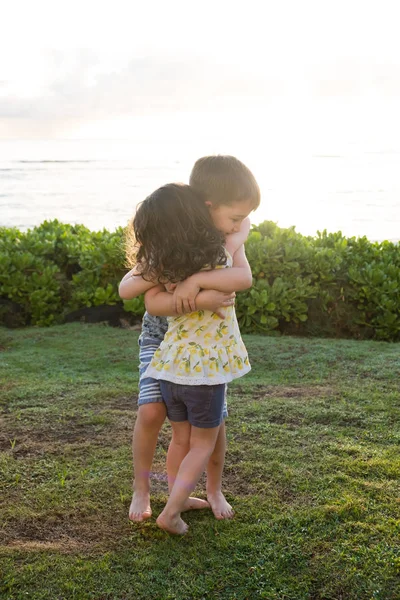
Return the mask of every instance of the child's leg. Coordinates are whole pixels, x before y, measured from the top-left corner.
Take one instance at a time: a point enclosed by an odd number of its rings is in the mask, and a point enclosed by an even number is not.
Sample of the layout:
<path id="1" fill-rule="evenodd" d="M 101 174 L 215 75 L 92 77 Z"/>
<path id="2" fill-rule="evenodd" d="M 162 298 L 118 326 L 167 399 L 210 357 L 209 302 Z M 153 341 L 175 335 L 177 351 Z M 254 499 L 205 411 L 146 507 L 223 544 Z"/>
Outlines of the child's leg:
<path id="1" fill-rule="evenodd" d="M 222 385 L 206 386 L 208 385 L 194 386 L 177 385 L 169 382 L 161 381 L 161 388 L 173 430 L 182 440 L 182 445 L 187 444 L 187 421 L 191 424 L 190 443 L 190 449 L 181 463 L 166 506 L 157 520 L 157 524 L 171 533 L 184 534 L 187 530 L 187 526 L 181 518 L 180 514 L 184 508 L 185 502 L 195 487 L 210 458 L 214 449 L 220 426 L 223 420 L 224 392 L 226 386 Z M 176 464 L 171 460 L 170 480 L 173 481 Z"/>
<path id="2" fill-rule="evenodd" d="M 222 477 L 226 451 L 226 433 L 225 422 L 223 422 L 220 427 L 214 450 L 209 460 L 207 467 L 207 482 L 206 486 L 207 494 L 207 498 L 214 514 L 217 519 L 230 519 L 235 515 L 231 505 L 227 501 L 222 491 Z"/>
<path id="3" fill-rule="evenodd" d="M 158 340 L 145 338 L 141 342 L 139 356 L 140 363 L 139 368 L 140 379 L 139 384 L 138 413 L 134 429 L 132 444 L 134 476 L 134 490 L 129 511 L 129 518 L 133 521 L 142 521 L 150 517 L 152 513 L 150 505 L 150 472 L 159 433 L 166 416 L 166 408 L 161 393 L 159 381 L 151 378 L 145 377 L 145 373 L 159 345 Z M 205 508 L 209 508 L 209 503 L 205 500 L 194 498 L 189 498 L 184 509 L 185 510 Z"/>
<path id="4" fill-rule="evenodd" d="M 132 446 L 134 475 L 134 491 L 129 511 L 129 518 L 133 521 L 141 521 L 151 516 L 150 499 L 150 472 L 159 432 L 166 415 L 166 408 L 162 398 L 159 382 L 151 378 L 146 378 L 145 373 L 150 362 L 159 345 L 159 340 L 151 338 L 144 338 L 140 340 L 139 362 L 139 383 L 138 412 L 133 434 Z"/>
<path id="5" fill-rule="evenodd" d="M 190 449 L 190 436 L 191 426 L 188 421 L 172 424 L 172 438 L 168 450 L 166 464 L 167 468 L 169 493 L 172 490 L 180 465 Z"/>
<path id="6" fill-rule="evenodd" d="M 226 436 L 225 423 L 221 423 L 215 447 L 207 466 L 207 499 L 211 507 L 216 518 L 220 520 L 234 517 L 234 512 L 231 506 L 227 501 L 222 492 L 222 477 L 224 465 L 226 449 Z M 189 437 L 186 438 L 183 431 L 173 429 L 172 437 L 167 456 L 168 487 L 170 492 L 173 486 L 180 466 L 182 462 L 189 450 Z M 186 506 L 184 510 L 207 507 L 207 505 L 204 501 L 196 498 L 189 498 Z"/>
<path id="7" fill-rule="evenodd" d="M 218 434 L 219 427 L 207 428 L 199 428 L 192 425 L 190 437 L 190 449 L 181 464 L 172 489 L 171 494 L 165 507 L 157 520 L 157 524 L 171 533 L 180 534 L 185 534 L 189 526 L 181 519 L 180 515 L 189 496 L 196 486 L 202 474 L 213 451 Z M 171 422 L 172 427 L 177 429 L 184 427 L 182 423 Z"/>
<path id="8" fill-rule="evenodd" d="M 207 494 L 207 498 L 213 511 L 214 515 L 217 519 L 228 519 L 234 517 L 234 512 L 231 505 L 227 501 L 222 492 L 222 477 L 224 466 L 226 450 L 226 431 L 225 420 L 228 416 L 227 403 L 227 386 L 225 386 L 224 395 L 223 415 L 224 421 L 221 425 L 214 451 L 210 458 L 207 468 L 207 482 L 206 486 Z"/>
<path id="9" fill-rule="evenodd" d="M 132 445 L 134 476 L 134 491 L 129 511 L 129 518 L 133 521 L 141 521 L 151 516 L 150 499 L 150 472 L 158 437 L 159 432 L 166 416 L 166 410 L 164 402 L 155 402 L 139 406 L 138 413 L 134 429 Z"/>
<path id="10" fill-rule="evenodd" d="M 181 464 L 190 449 L 190 435 L 191 427 L 188 421 L 176 423 L 176 426 L 172 428 L 172 438 L 168 449 L 167 458 L 167 464 L 168 484 L 169 492 L 171 493 L 178 472 Z M 206 501 L 202 499 L 193 497 L 189 497 L 184 504 L 183 511 L 207 508 L 211 505 Z"/>

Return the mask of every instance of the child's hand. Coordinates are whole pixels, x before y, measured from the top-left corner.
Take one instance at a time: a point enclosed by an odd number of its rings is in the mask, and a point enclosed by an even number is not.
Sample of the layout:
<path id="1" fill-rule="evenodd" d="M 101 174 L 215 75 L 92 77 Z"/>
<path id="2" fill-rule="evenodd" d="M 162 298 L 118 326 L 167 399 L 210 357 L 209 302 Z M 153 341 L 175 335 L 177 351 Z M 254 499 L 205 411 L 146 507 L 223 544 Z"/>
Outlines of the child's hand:
<path id="1" fill-rule="evenodd" d="M 222 319 L 226 318 L 223 309 L 225 307 L 234 305 L 236 293 L 226 293 L 215 290 L 203 290 L 201 293 L 201 308 L 205 310 L 209 310 L 215 313 Z M 200 304 L 200 298 L 199 301 Z"/>
<path id="2" fill-rule="evenodd" d="M 176 312 L 180 315 L 183 314 L 196 311 L 196 304 L 195 300 L 198 293 L 199 293 L 200 289 L 196 282 L 195 276 L 192 276 L 181 282 L 177 283 L 174 293 L 174 304 Z"/>

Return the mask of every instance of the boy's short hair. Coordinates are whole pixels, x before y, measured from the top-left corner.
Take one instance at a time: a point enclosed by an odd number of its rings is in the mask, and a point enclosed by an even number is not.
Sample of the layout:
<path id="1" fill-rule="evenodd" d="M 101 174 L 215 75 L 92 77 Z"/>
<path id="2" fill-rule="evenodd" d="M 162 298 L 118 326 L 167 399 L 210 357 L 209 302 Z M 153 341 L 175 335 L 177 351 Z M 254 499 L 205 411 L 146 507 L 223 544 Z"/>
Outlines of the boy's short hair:
<path id="1" fill-rule="evenodd" d="M 214 206 L 225 205 L 229 205 L 243 201 L 250 201 L 253 205 L 253 211 L 260 205 L 260 190 L 256 180 L 250 169 L 235 157 L 227 155 L 215 155 L 213 156 L 206 156 L 197 160 L 190 175 L 189 184 L 197 193 L 201 194 L 205 201 L 211 201 Z"/>

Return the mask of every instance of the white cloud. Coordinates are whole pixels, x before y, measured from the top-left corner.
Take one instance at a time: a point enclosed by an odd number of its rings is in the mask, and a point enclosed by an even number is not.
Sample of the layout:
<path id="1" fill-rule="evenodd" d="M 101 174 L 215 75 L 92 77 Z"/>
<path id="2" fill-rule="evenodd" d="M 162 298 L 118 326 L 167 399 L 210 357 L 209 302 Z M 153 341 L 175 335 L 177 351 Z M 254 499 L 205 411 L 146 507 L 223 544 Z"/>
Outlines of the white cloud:
<path id="1" fill-rule="evenodd" d="M 328 3 L 314 0 L 270 2 L 251 0 L 241 3 L 225 0 L 204 0 L 199 4 L 180 0 L 141 2 L 117 0 L 112 4 L 95 3 L 91 0 L 71 0 L 67 3 L 38 0 L 34 3 L 15 0 L 7 9 L 7 19 L 0 25 L 0 54 L 8 58 L 0 66 L 0 137 L 27 135 L 58 135 L 83 123 L 143 115 L 189 111 L 220 111 L 261 108 L 278 97 L 294 104 L 332 96 L 356 97 L 362 95 L 393 97 L 400 93 L 400 50 L 394 1 L 383 0 L 379 3 L 344 0 Z"/>
<path id="2" fill-rule="evenodd" d="M 96 58 L 83 52 L 75 52 L 64 57 L 51 55 L 50 60 L 57 64 L 57 69 L 53 69 L 52 78 L 38 93 L 27 97 L 4 93 L 0 94 L 0 118 L 24 118 L 33 121 L 61 122 L 66 119 L 103 119 L 126 115 L 135 115 L 192 110 L 224 109 L 251 103 L 256 104 L 283 93 L 284 89 L 283 81 L 276 78 L 238 71 L 234 65 L 219 65 L 208 60 L 191 57 L 174 58 L 150 57 L 133 59 L 123 68 L 118 71 L 103 68 Z"/>

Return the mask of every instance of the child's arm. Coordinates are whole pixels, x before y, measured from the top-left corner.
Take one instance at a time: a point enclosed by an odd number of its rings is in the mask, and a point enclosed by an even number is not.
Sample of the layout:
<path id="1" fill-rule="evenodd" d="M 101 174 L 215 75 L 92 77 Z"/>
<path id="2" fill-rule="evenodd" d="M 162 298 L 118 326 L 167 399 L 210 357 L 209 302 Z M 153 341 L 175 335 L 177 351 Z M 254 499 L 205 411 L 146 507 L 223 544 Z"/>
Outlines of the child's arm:
<path id="1" fill-rule="evenodd" d="M 121 281 L 119 285 L 119 294 L 121 298 L 125 300 L 129 300 L 139 296 L 144 293 L 148 290 L 156 285 L 154 282 L 146 281 L 138 274 L 135 267 L 125 275 Z"/>
<path id="2" fill-rule="evenodd" d="M 178 314 L 194 311 L 198 309 L 197 302 L 197 295 L 201 289 L 206 290 L 215 290 L 226 293 L 230 293 L 234 291 L 242 291 L 252 286 L 252 275 L 250 267 L 245 254 L 244 245 L 234 254 L 234 260 L 233 267 L 229 269 L 216 269 L 208 271 L 202 271 L 191 276 L 184 281 L 179 283 L 174 293 L 175 309 Z"/>
<path id="3" fill-rule="evenodd" d="M 145 303 L 146 309 L 149 314 L 160 316 L 177 316 L 178 314 L 175 308 L 175 303 L 173 294 L 166 291 L 164 285 L 157 285 L 146 292 L 145 297 Z M 234 303 L 235 293 L 226 293 L 213 290 L 202 290 L 196 298 L 197 310 L 209 310 L 216 313 L 222 318 L 224 318 L 224 314 L 221 309 Z"/>
<path id="4" fill-rule="evenodd" d="M 226 244 L 226 248 L 233 258 L 233 267 L 229 269 L 217 269 L 199 272 L 179 283 L 174 293 L 176 312 L 180 314 L 196 310 L 197 305 L 197 301 L 196 297 L 200 289 L 212 289 L 227 293 L 235 291 L 242 291 L 252 286 L 252 275 L 250 267 L 245 254 L 244 243 L 248 236 L 250 225 L 248 218 L 243 221 L 239 232 L 227 236 Z"/>
<path id="5" fill-rule="evenodd" d="M 153 282 L 145 281 L 134 268 L 124 276 L 119 285 L 119 294 L 122 299 L 129 300 L 142 294 L 153 288 L 158 289 L 150 298 L 150 307 L 149 313 L 159 316 L 173 316 L 193 311 L 197 309 L 217 311 L 218 307 L 229 305 L 229 301 L 233 292 L 248 289 L 252 284 L 252 276 L 250 267 L 246 257 L 243 244 L 247 238 L 250 227 L 250 222 L 248 218 L 243 221 L 239 232 L 227 236 L 226 245 L 228 251 L 233 257 L 233 267 L 229 269 L 223 269 L 204 271 L 195 274 L 178 284 L 178 291 L 172 296 L 161 285 L 164 295 L 158 297 L 153 305 L 154 300 L 160 292 L 160 286 Z M 200 289 L 211 292 L 208 294 L 201 294 L 197 299 Z"/>
<path id="6" fill-rule="evenodd" d="M 241 222 L 240 229 L 238 232 L 231 234 L 226 237 L 225 248 L 233 258 L 237 251 L 244 243 L 246 241 L 249 234 L 251 225 L 249 217 L 247 217 Z"/>

